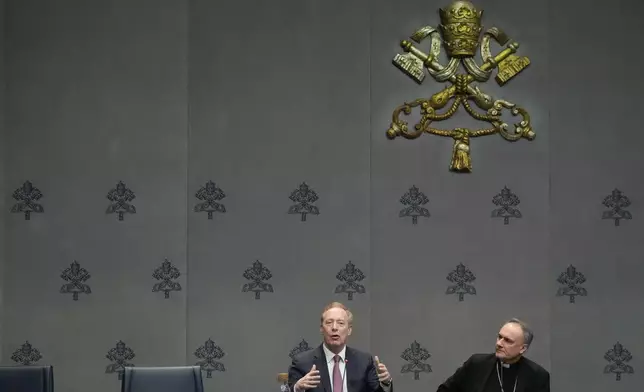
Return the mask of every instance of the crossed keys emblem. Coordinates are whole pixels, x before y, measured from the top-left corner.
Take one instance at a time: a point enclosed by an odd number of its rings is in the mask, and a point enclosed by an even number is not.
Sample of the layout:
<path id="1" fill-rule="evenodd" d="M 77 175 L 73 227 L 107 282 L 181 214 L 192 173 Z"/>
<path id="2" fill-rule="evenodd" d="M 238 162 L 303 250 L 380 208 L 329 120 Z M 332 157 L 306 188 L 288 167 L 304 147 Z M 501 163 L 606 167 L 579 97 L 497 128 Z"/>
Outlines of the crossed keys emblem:
<path id="1" fill-rule="evenodd" d="M 450 171 L 471 173 L 470 138 L 499 133 L 507 141 L 516 141 L 522 138 L 533 140 L 535 135 L 530 123 L 530 117 L 527 111 L 507 100 L 495 99 L 481 91 L 473 82 L 487 82 L 495 69 L 499 69 L 495 79 L 500 86 L 504 85 L 528 66 L 531 60 L 516 55 L 519 44 L 513 41 L 501 30 L 495 27 L 488 29 L 481 38 L 482 27 L 481 22 L 483 11 L 478 11 L 471 2 L 457 0 L 445 9 L 439 9 L 440 22 L 439 30 L 427 25 L 419 29 L 409 38 L 419 44 L 429 37 L 430 43 L 429 55 L 424 53 L 409 41 L 403 40 L 400 44 L 405 53 L 396 55 L 392 61 L 399 69 L 420 84 L 425 80 L 425 69 L 436 82 L 451 82 L 450 86 L 432 95 L 429 99 L 420 98 L 397 107 L 392 114 L 392 122 L 386 134 L 390 140 L 402 135 L 407 139 L 415 139 L 425 132 L 454 139 Z M 436 128 L 432 124 L 448 119 L 456 113 L 461 105 L 469 115 L 475 119 L 489 123 L 490 127 L 478 129 L 458 128 L 448 130 Z M 421 118 L 411 131 L 405 121 L 400 119 L 400 114 L 410 115 L 415 107 L 421 107 Z M 509 125 L 501 120 L 503 109 L 509 109 L 513 116 L 521 116 L 522 120 L 514 125 L 514 130 L 509 130 Z M 505 48 L 495 56 L 491 55 L 490 45 L 492 39 Z M 440 64 L 438 60 L 443 46 L 449 59 L 447 65 Z M 480 67 L 474 58 L 480 39 L 480 54 L 483 62 Z M 467 72 L 463 74 L 457 73 L 461 63 Z M 445 112 L 437 113 L 451 101 L 451 105 Z M 477 112 L 471 103 L 472 102 L 486 113 Z"/>

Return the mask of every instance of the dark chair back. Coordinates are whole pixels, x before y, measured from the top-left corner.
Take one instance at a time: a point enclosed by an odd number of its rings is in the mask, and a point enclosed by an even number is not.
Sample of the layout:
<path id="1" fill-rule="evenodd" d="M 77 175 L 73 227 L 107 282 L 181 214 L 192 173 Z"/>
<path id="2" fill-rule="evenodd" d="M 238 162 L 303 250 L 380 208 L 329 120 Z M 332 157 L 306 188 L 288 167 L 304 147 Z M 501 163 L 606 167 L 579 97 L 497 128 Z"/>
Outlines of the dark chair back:
<path id="1" fill-rule="evenodd" d="M 53 366 L 0 366 L 0 391 L 5 392 L 54 392 L 53 370 Z"/>
<path id="2" fill-rule="evenodd" d="M 177 367 L 126 367 L 123 374 L 121 392 L 203 392 L 203 382 L 200 366 L 179 366 Z"/>

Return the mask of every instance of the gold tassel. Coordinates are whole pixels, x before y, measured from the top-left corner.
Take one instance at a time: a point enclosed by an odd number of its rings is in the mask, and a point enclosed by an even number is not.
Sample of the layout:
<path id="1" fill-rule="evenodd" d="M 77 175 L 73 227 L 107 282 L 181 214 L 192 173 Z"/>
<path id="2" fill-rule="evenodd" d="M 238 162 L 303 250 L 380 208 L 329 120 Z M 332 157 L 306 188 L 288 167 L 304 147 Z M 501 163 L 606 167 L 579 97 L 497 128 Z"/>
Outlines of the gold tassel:
<path id="1" fill-rule="evenodd" d="M 456 140 L 454 141 L 452 158 L 450 165 L 450 170 L 457 172 L 471 172 L 472 170 L 469 142 L 469 135 L 467 129 L 455 129 L 453 137 Z"/>

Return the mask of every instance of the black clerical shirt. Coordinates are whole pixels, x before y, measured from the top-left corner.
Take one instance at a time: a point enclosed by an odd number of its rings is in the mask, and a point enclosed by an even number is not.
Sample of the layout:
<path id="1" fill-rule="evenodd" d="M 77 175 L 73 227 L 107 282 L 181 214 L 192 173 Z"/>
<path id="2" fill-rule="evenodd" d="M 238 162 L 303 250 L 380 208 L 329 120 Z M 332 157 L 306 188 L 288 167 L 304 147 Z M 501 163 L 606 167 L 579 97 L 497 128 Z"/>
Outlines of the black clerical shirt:
<path id="1" fill-rule="evenodd" d="M 517 379 L 518 370 L 521 365 L 522 359 L 513 364 L 503 366 L 498 362 L 489 376 L 484 389 L 483 392 L 514 392 L 515 383 Z M 503 383 L 503 390 L 499 384 L 499 376 L 497 373 L 497 367 Z"/>

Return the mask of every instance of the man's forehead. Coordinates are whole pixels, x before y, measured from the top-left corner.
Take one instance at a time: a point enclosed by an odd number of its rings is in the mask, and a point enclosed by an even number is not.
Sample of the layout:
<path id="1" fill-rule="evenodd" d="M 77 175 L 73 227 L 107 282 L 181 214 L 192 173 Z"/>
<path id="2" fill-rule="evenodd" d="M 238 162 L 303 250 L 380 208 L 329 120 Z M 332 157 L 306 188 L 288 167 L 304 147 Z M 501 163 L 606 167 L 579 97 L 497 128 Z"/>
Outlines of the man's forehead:
<path id="1" fill-rule="evenodd" d="M 324 314 L 324 319 L 346 320 L 347 316 L 347 314 L 345 310 L 340 308 L 332 308 L 327 310 Z"/>
<path id="2" fill-rule="evenodd" d="M 523 336 L 522 330 L 519 326 L 512 323 L 507 323 L 509 324 L 504 325 L 499 332 L 499 335 L 505 338 L 510 338 L 508 339 L 516 340 Z"/>

